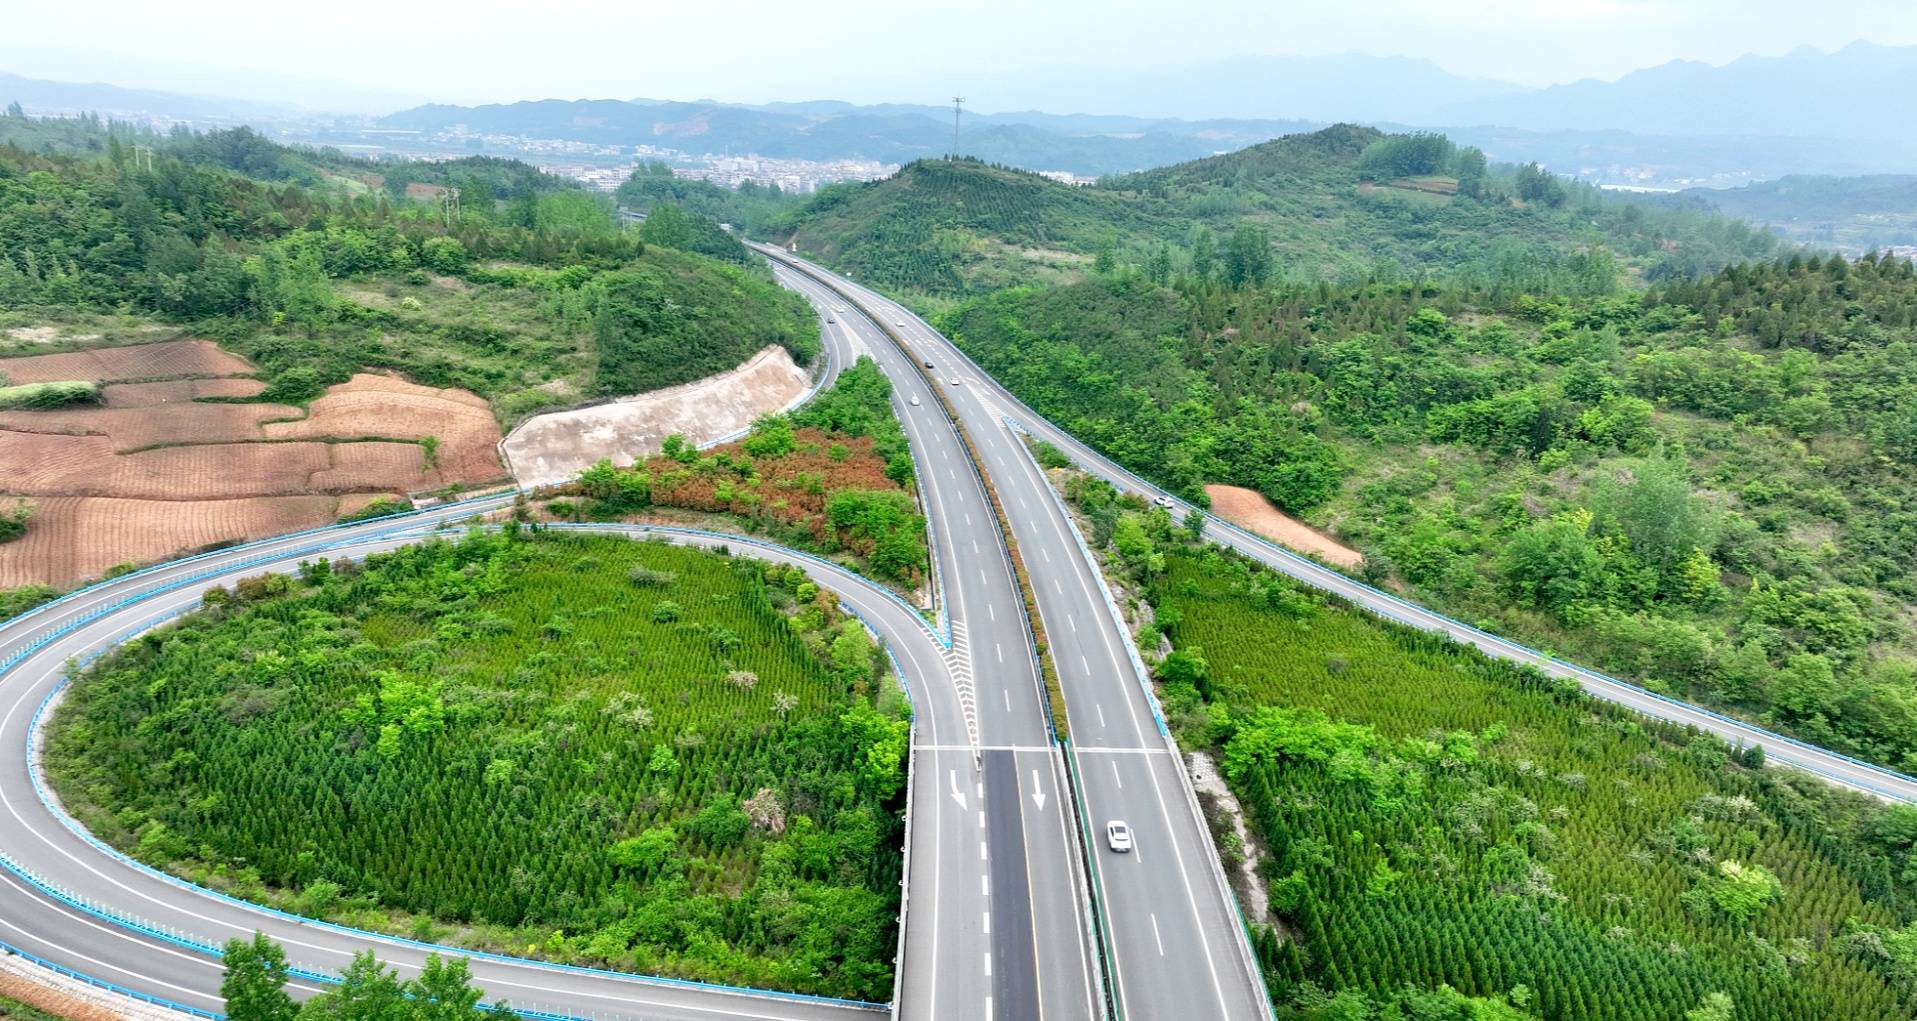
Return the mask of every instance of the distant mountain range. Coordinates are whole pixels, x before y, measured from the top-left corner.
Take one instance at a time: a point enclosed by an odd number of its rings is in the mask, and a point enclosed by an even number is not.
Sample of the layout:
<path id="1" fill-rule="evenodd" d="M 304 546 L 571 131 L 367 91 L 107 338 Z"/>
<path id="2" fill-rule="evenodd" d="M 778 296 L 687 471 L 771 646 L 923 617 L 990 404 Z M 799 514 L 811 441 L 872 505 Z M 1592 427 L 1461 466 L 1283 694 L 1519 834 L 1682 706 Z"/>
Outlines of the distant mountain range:
<path id="1" fill-rule="evenodd" d="M 1450 124 L 1489 124 L 1537 130 L 1621 129 L 1650 134 L 1701 135 L 1739 134 L 1871 140 L 1911 135 L 1917 118 L 1917 46 L 1891 47 L 1856 42 L 1829 54 L 1805 46 L 1779 57 L 1745 56 L 1720 67 L 1683 60 L 1637 71 L 1610 82 L 1591 80 L 1447 104 L 1438 111 L 1436 122 Z"/>
<path id="2" fill-rule="evenodd" d="M 427 105 L 381 118 L 381 128 L 432 132 L 463 125 L 468 131 L 613 144 L 650 144 L 697 153 L 753 153 L 769 157 L 820 160 L 857 158 L 899 163 L 947 153 L 952 147 L 951 109 L 913 105 L 858 106 L 834 101 L 754 105 L 638 99 L 630 100 L 548 100 L 470 107 Z M 1027 112 L 963 116 L 961 150 L 987 160 L 1041 170 L 1063 170 L 1086 175 L 1124 172 L 1200 157 L 1322 125 L 1306 121 L 1176 121 L 1126 116 L 1068 115 Z"/>
<path id="3" fill-rule="evenodd" d="M 1434 126 L 1502 161 L 1540 161 L 1553 169 L 1608 183 L 1673 188 L 1698 184 L 1731 185 L 1791 174 L 1866 174 L 1917 170 L 1917 48 L 1856 43 L 1827 54 L 1807 47 L 1775 57 L 1747 56 L 1722 66 L 1680 61 L 1634 72 L 1614 81 L 1585 81 L 1539 89 L 1452 74 L 1426 60 L 1353 54 L 1323 57 L 1240 57 L 1201 64 L 1127 69 L 1122 73 L 1067 68 L 996 75 L 972 90 L 973 107 L 1014 112 L 965 113 L 960 150 L 991 162 L 1087 175 L 1120 173 L 1198 158 L 1345 120 L 1396 130 Z M 648 143 L 694 153 L 728 153 L 814 160 L 857 158 L 899 163 L 945 153 L 951 146 L 951 109 L 923 104 L 858 105 L 829 100 L 756 104 L 644 99 L 535 100 L 482 106 L 423 105 L 378 118 L 377 128 L 436 132 L 461 124 L 476 132 L 626 145 Z M 288 112 L 266 104 L 98 85 L 73 85 L 0 75 L 0 103 L 16 98 L 31 110 L 159 113 L 197 120 L 278 120 Z M 1128 113 L 1053 113 L 1022 109 L 1040 99 L 1051 110 L 1124 110 Z M 341 133 L 331 141 L 369 141 Z"/>
<path id="4" fill-rule="evenodd" d="M 0 71 L 0 105 L 16 101 L 31 112 L 68 115 L 88 111 L 108 116 L 160 115 L 181 119 L 236 122 L 254 119 L 276 119 L 288 115 L 288 109 L 276 105 L 229 98 L 123 87 L 101 83 L 74 83 L 39 80 Z"/>

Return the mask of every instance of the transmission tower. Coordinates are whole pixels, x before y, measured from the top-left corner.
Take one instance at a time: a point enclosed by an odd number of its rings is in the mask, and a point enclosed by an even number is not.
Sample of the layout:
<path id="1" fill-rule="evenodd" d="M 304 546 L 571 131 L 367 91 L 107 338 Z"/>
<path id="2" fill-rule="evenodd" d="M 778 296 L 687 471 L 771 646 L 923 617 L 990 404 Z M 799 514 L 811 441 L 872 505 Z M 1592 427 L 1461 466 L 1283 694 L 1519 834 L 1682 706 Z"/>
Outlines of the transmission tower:
<path id="1" fill-rule="evenodd" d="M 954 106 L 954 136 L 951 157 L 955 161 L 959 155 L 960 119 L 962 107 L 965 101 L 964 97 L 955 96 L 953 100 Z"/>

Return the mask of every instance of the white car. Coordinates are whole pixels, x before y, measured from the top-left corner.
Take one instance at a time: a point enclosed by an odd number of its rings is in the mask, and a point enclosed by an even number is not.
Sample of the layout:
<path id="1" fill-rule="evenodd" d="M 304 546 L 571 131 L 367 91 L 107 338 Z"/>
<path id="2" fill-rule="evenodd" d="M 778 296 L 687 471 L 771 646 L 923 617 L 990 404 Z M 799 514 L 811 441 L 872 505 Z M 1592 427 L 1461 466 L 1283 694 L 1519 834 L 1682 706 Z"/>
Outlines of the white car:
<path id="1" fill-rule="evenodd" d="M 915 407 L 920 405 L 920 401 L 917 395 L 915 394 L 909 396 L 909 404 Z"/>
<path id="2" fill-rule="evenodd" d="M 1174 502 L 1170 497 L 1161 495 L 1155 498 L 1153 502 L 1157 506 L 1163 509 L 1170 510 L 1175 506 Z"/>
<path id="3" fill-rule="evenodd" d="M 1127 853 L 1133 850 L 1134 841 L 1132 832 L 1127 823 L 1118 820 L 1108 821 L 1106 833 L 1108 845 L 1113 852 L 1120 853 Z"/>
<path id="4" fill-rule="evenodd" d="M 950 385 L 957 386 L 961 385 L 961 379 L 956 376 L 950 378 Z"/>
<path id="5" fill-rule="evenodd" d="M 842 305 L 838 305 L 840 306 L 836 306 L 836 311 L 842 314 L 846 312 L 847 308 Z"/>
<path id="6" fill-rule="evenodd" d="M 905 327 L 907 324 L 904 318 L 899 318 L 895 320 L 895 325 L 898 327 Z"/>

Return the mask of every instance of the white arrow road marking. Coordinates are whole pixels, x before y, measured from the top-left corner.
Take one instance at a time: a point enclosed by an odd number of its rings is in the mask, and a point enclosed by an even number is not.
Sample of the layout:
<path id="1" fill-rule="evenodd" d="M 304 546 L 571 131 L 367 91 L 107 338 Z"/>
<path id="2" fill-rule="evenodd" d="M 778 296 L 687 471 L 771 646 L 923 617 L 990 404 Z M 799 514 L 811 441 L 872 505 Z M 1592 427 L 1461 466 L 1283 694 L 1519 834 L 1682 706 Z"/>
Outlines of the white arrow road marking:
<path id="1" fill-rule="evenodd" d="M 1041 787 L 1038 770 L 1035 767 L 1032 771 L 1032 775 L 1034 786 L 1033 799 L 1039 811 L 1042 812 L 1044 808 L 1046 797 Z"/>
<path id="2" fill-rule="evenodd" d="M 957 783 L 955 770 L 948 770 L 948 775 L 950 782 L 950 794 L 958 803 L 962 811 L 967 809 L 967 799 Z"/>

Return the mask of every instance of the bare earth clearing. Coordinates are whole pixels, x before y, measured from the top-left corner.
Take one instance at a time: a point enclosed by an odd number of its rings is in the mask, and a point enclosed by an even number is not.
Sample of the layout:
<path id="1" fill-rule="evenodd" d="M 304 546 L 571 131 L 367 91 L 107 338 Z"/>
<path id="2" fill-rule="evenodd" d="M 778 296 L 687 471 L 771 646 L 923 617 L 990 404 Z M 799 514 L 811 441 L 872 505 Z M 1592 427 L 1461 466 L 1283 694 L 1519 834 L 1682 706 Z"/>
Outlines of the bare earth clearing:
<path id="1" fill-rule="evenodd" d="M 609 459 L 622 466 L 659 451 L 666 436 L 677 432 L 696 444 L 705 444 L 747 429 L 756 418 L 788 408 L 805 394 L 810 384 L 806 372 L 797 366 L 783 347 L 769 346 L 738 368 L 693 382 L 589 407 L 534 416 L 513 430 L 503 442 L 508 468 L 522 486 L 542 486 L 568 481 L 598 460 Z"/>
<path id="2" fill-rule="evenodd" d="M 1276 509 L 1258 492 L 1245 488 L 1215 484 L 1203 487 L 1211 500 L 1214 513 L 1232 523 L 1299 552 L 1315 555 L 1328 563 L 1347 568 L 1357 568 L 1364 559 L 1359 552 L 1336 542 Z"/>
<path id="3" fill-rule="evenodd" d="M 215 403 L 253 397 L 264 388 L 248 363 L 206 341 L 190 340 L 1 359 L 0 373 L 17 383 L 82 379 L 104 383 L 101 405 L 50 410 L 0 412 L 0 507 L 22 497 L 35 509 L 26 536 L 0 547 L 0 588 L 37 583 L 61 586 L 101 574 L 116 564 L 150 561 L 219 543 L 259 538 L 327 523 L 376 499 L 501 478 L 496 450 L 500 435 L 487 402 L 465 391 L 435 389 L 380 375 L 359 374 L 313 401 L 309 411 L 290 405 Z M 420 440 L 438 440 L 431 457 Z"/>

